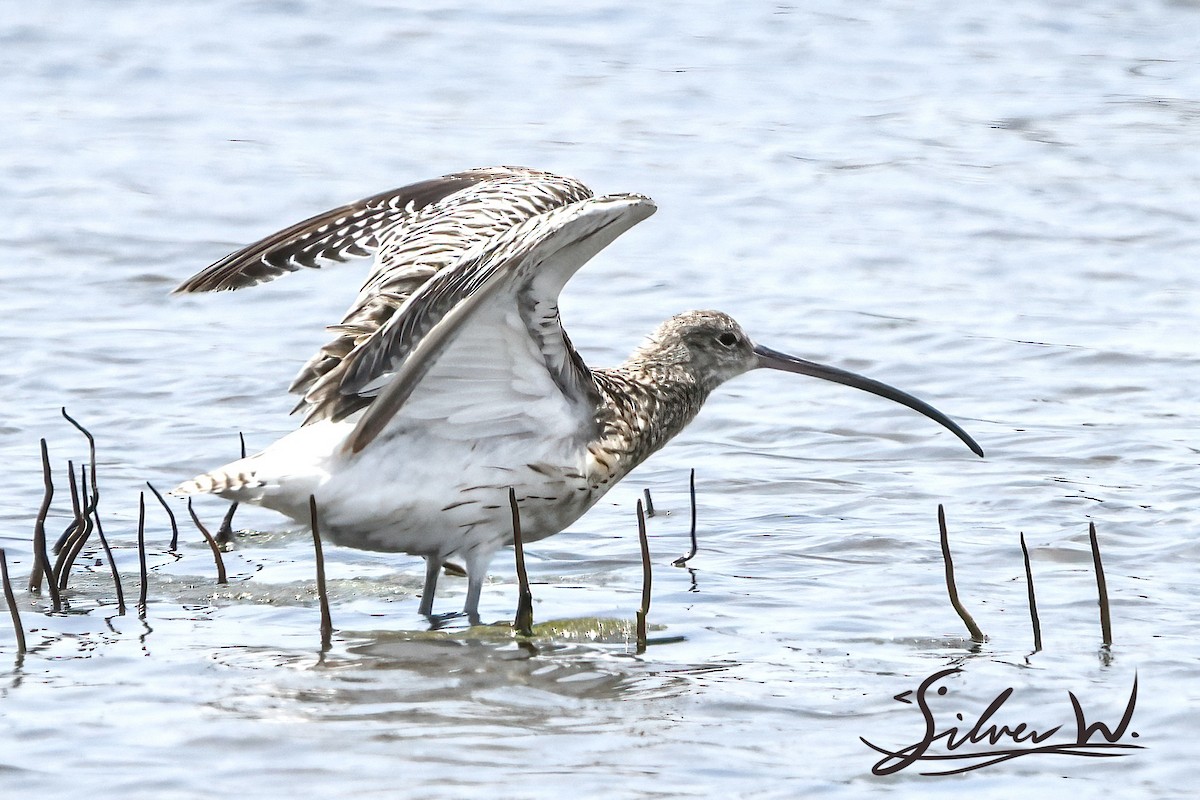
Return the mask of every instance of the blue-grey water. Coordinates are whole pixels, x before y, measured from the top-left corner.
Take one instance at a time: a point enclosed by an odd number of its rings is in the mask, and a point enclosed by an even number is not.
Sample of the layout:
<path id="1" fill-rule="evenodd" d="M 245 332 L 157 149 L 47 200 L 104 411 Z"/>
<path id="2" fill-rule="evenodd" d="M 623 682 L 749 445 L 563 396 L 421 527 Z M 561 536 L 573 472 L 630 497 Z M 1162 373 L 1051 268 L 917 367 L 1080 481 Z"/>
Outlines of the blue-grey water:
<path id="1" fill-rule="evenodd" d="M 530 4 L 341 2 L 66 3 L 7 3 L 0 17 L 0 453 L 0 526 L 31 652 L 18 659 L 10 626 L 0 621 L 0 792 L 2 796 L 239 797 L 840 797 L 1185 796 L 1193 785 L 1200 699 L 1197 388 L 1200 384 L 1200 7 L 1194 2 L 776 4 L 707 2 Z M 718 391 L 697 422 L 566 533 L 528 548 L 538 621 L 633 617 L 642 586 L 633 505 L 648 487 L 660 512 L 651 520 L 654 643 L 641 655 L 627 638 L 541 640 L 533 650 L 494 636 L 429 636 L 417 610 L 418 560 L 327 547 L 335 637 L 321 655 L 311 539 L 269 512 L 240 511 L 228 587 L 217 587 L 210 552 L 189 523 L 174 555 L 164 512 L 150 504 L 148 609 L 119 616 L 108 572 L 91 546 L 74 572 L 66 615 L 24 591 L 42 485 L 37 440 L 47 437 L 59 482 L 48 526 L 54 535 L 69 521 L 64 462 L 86 460 L 86 444 L 58 415 L 63 405 L 97 436 L 102 518 L 132 603 L 137 593 L 136 496 L 147 480 L 164 489 L 236 455 L 240 430 L 255 450 L 295 426 L 285 386 L 349 303 L 366 268 L 351 264 L 224 296 L 167 297 L 175 283 L 240 245 L 316 212 L 396 185 L 497 162 L 534 166 L 580 177 L 601 192 L 645 192 L 661 211 L 598 257 L 567 287 L 562 316 L 589 363 L 616 363 L 665 315 L 699 306 L 732 312 L 760 343 L 876 376 L 926 398 L 961 421 L 988 452 L 981 461 L 937 425 L 875 397 L 779 373 L 747 375 Z M 1136 674 L 1139 692 L 1122 759 L 1035 754 L 955 777 L 923 777 L 938 761 L 877 778 L 866 739 L 896 750 L 924 735 L 921 711 L 892 697 L 956 665 L 937 720 L 966 728 L 1005 687 L 1014 691 L 994 722 L 1074 729 L 1073 692 L 1091 720 L 1117 724 Z M 989 639 L 973 648 L 947 600 L 935 519 L 946 504 L 960 592 Z M 510 619 L 517 595 L 509 551 L 502 551 L 483 596 L 485 619 Z M 1097 525 L 1111 599 L 1114 646 L 1102 649 L 1087 523 Z M 701 549 L 690 571 L 669 565 L 687 546 L 689 469 L 696 468 Z M 1029 543 L 1045 648 L 1033 652 L 1019 532 Z M 437 605 L 456 608 L 466 586 L 447 578 Z M 224 506 L 207 500 L 198 510 L 215 527 Z"/>

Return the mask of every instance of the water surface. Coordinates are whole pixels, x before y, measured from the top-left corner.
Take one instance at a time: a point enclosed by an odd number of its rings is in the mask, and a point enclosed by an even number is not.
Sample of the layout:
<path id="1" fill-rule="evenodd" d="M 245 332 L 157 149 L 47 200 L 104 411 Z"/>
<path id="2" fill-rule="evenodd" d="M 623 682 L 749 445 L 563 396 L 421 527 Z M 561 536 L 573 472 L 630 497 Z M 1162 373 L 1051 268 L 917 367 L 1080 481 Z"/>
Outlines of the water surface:
<path id="1" fill-rule="evenodd" d="M 103 517 L 130 595 L 137 595 L 136 496 L 147 479 L 164 488 L 235 456 L 239 430 L 258 449 L 296 425 L 284 387 L 351 300 L 364 269 L 348 265 L 225 296 L 166 297 L 178 281 L 242 244 L 313 213 L 386 188 L 472 166 L 521 163 L 578 176 L 602 192 L 646 192 L 661 210 L 582 270 L 563 297 L 563 318 L 589 363 L 616 363 L 665 315 L 696 306 L 728 310 L 763 344 L 870 374 L 920 395 L 960 420 L 989 453 L 980 461 L 937 425 L 877 398 L 780 374 L 751 374 L 721 389 L 695 424 L 566 533 L 529 548 L 538 620 L 632 619 L 642 584 L 632 504 L 649 487 L 660 512 L 650 523 L 658 643 L 639 655 L 628 640 L 549 639 L 532 650 L 495 637 L 429 637 L 416 610 L 420 562 L 328 547 L 335 639 L 321 654 L 310 539 L 273 515 L 246 509 L 227 587 L 216 587 L 209 551 L 188 525 L 176 556 L 163 513 L 150 508 L 151 575 L 146 616 L 118 615 L 107 573 L 90 550 L 72 581 L 71 614 L 46 614 L 46 599 L 20 594 L 31 652 L 18 661 L 7 627 L 0 626 L 0 788 L 59 795 L 86 783 L 97 797 L 205 797 L 217 787 L 246 796 L 559 797 L 565 784 L 582 797 L 1011 796 L 1013 792 L 1172 797 L 1191 785 L 1199 685 L 1196 413 L 1200 82 L 1194 36 L 1200 13 L 1190 2 L 1052 4 L 824 6 L 578 3 L 570 7 L 287 2 L 99 5 L 70 2 L 9 8 L 0 26 L 3 212 L 0 537 L 19 585 L 28 573 L 32 522 L 42 495 L 37 439 L 47 437 L 61 481 L 49 528 L 67 524 L 64 460 L 86 458 L 85 443 L 58 415 L 64 405 L 98 437 Z M 897 747 L 920 738 L 920 712 L 892 698 L 945 667 L 960 666 L 945 715 L 978 714 L 1001 689 L 1013 687 L 1004 722 L 1071 723 L 1070 691 L 1098 718 L 1117 720 L 1136 674 L 1138 753 L 1114 760 L 1035 755 L 956 778 L 871 775 L 876 756 L 858 737 Z M 936 504 L 947 506 L 961 594 L 990 639 L 972 648 L 945 597 Z M 1114 648 L 1102 653 L 1087 523 L 1098 527 L 1113 608 Z M 489 621 L 510 618 L 516 589 L 507 551 L 497 558 L 481 609 Z M 1018 532 L 1030 544 L 1045 646 L 1032 652 Z M 687 547 L 687 474 L 696 468 L 702 549 L 689 571 L 669 566 Z M 465 584 L 445 579 L 438 607 L 460 605 Z M 224 508 L 206 501 L 200 511 L 213 524 Z"/>

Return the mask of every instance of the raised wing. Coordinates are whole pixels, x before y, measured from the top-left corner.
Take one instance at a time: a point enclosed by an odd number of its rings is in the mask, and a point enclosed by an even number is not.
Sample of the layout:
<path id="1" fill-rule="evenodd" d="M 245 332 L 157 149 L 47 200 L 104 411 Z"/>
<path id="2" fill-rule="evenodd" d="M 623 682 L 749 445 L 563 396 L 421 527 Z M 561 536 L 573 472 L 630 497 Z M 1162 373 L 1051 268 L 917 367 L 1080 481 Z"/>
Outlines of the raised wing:
<path id="1" fill-rule="evenodd" d="M 339 420 L 371 401 L 361 395 L 327 391 L 344 378 L 343 362 L 370 342 L 414 292 L 441 270 L 458 262 L 471 251 L 533 216 L 593 196 L 588 187 L 573 179 L 521 167 L 492 167 L 455 173 L 383 193 L 320 214 L 260 240 L 212 264 L 180 285 L 176 293 L 229 290 L 252 286 L 303 268 L 314 268 L 355 257 L 375 256 L 375 263 L 355 301 L 339 325 L 329 327 L 337 335 L 304 365 L 289 389 L 304 396 L 295 409 L 306 411 L 305 423 L 328 417 Z"/>
<path id="2" fill-rule="evenodd" d="M 636 195 L 620 195 L 584 200 L 535 216 L 511 229 L 421 286 L 370 342 L 347 357 L 337 391 L 364 398 L 370 404 L 348 440 L 346 449 L 357 453 L 382 433 L 402 410 L 402 420 L 434 425 L 445 420 L 455 436 L 513 435 L 577 431 L 593 417 L 597 396 L 594 382 L 561 328 L 557 310 L 558 295 L 569 278 L 588 260 L 618 236 L 656 210 L 650 199 Z"/>

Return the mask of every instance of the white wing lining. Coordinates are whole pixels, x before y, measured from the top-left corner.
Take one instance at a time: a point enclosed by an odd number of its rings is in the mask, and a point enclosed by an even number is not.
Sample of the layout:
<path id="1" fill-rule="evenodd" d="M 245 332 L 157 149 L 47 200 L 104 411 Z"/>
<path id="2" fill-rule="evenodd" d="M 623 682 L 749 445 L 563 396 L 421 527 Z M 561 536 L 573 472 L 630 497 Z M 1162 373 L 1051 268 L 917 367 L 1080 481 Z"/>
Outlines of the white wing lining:
<path id="1" fill-rule="evenodd" d="M 414 292 L 374 338 L 353 354 L 340 391 L 351 394 L 378 385 L 381 376 L 394 375 L 367 408 L 346 443 L 347 452 L 358 453 L 379 435 L 436 366 L 440 365 L 438 381 L 447 379 L 447 373 L 468 375 L 472 365 L 464 356 L 442 363 L 454 344 L 461 337 L 497 336 L 499 322 L 488 306 L 517 312 L 528 335 L 528 348 L 510 348 L 502 368 L 508 375 L 509 397 L 494 397 L 502 408 L 514 393 L 545 392 L 535 375 L 548 375 L 558 387 L 558 398 L 570 393 L 571 384 L 592 380 L 580 362 L 559 352 L 569 347 L 555 314 L 552 326 L 538 325 L 521 312 L 538 306 L 556 309 L 558 293 L 575 271 L 627 229 L 654 213 L 655 205 L 640 195 L 616 195 L 584 200 L 540 214 L 506 231 L 471 257 L 440 272 Z M 470 407 L 486 414 L 490 399 L 479 391 L 472 393 Z M 565 364 L 567 374 L 551 374 L 551 362 Z M 581 398 L 566 397 L 567 407 Z M 532 379 L 536 385 L 521 386 Z"/>

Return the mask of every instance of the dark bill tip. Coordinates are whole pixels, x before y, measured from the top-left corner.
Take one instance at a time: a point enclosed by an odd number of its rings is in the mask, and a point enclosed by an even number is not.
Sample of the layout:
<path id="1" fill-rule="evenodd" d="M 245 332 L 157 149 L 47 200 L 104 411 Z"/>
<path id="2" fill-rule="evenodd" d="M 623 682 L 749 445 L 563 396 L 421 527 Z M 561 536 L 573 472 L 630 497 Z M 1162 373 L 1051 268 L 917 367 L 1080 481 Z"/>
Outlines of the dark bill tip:
<path id="1" fill-rule="evenodd" d="M 957 436 L 978 456 L 983 457 L 985 452 L 960 426 L 943 413 L 918 398 L 882 382 L 842 369 L 813 362 L 792 356 L 758 345 L 754 349 L 760 366 L 818 378 L 865 391 L 885 398 L 908 407 L 939 423 Z"/>

